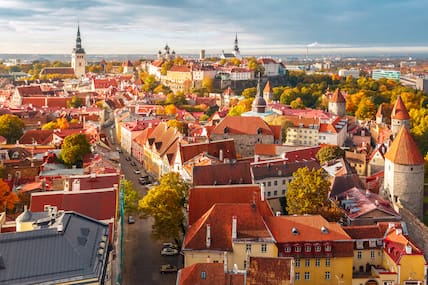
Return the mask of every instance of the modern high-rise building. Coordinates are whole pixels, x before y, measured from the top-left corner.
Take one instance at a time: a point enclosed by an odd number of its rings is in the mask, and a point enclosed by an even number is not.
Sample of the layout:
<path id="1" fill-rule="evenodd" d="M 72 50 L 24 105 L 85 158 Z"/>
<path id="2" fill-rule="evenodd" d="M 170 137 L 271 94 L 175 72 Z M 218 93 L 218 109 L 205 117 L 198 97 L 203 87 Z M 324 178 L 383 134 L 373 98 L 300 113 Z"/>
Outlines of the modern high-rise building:
<path id="1" fill-rule="evenodd" d="M 81 78 L 85 76 L 86 72 L 86 54 L 84 49 L 83 49 L 81 44 L 80 29 L 79 24 L 78 26 L 76 44 L 75 48 L 73 48 L 71 59 L 71 66 L 74 70 L 75 74 L 77 78 Z"/>

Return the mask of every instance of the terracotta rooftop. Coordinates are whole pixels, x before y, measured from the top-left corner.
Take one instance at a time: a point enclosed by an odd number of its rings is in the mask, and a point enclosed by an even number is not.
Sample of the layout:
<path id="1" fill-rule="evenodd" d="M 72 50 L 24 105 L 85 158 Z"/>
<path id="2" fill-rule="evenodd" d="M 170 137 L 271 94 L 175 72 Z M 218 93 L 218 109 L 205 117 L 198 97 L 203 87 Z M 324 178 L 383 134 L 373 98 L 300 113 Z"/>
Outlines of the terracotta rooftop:
<path id="1" fill-rule="evenodd" d="M 361 225 L 357 226 L 344 226 L 343 229 L 351 238 L 355 240 L 362 239 L 380 239 L 384 237 L 384 233 L 378 225 Z"/>
<path id="2" fill-rule="evenodd" d="M 346 103 L 345 97 L 343 95 L 339 88 L 338 87 L 332 95 L 330 99 L 330 102 L 335 103 Z"/>
<path id="3" fill-rule="evenodd" d="M 203 152 L 205 152 L 209 155 L 211 155 L 219 158 L 221 150 L 223 154 L 223 158 L 232 159 L 236 159 L 236 154 L 234 141 L 231 139 L 227 140 L 212 141 L 208 142 L 183 145 L 180 146 L 181 161 L 183 163 Z"/>
<path id="4" fill-rule="evenodd" d="M 403 234 L 403 230 L 397 228 L 391 227 L 393 228 L 388 229 L 385 235 L 384 244 L 385 242 L 384 251 L 396 264 L 401 264 L 401 258 L 406 255 L 423 255 L 422 251 L 417 246 L 417 245 L 412 242 Z M 409 251 L 406 251 L 406 246 Z"/>
<path id="5" fill-rule="evenodd" d="M 250 169 L 250 161 L 241 161 L 237 162 L 233 160 L 227 163 L 203 166 L 195 166 L 193 169 L 193 185 L 217 185 L 240 184 L 252 184 Z"/>
<path id="6" fill-rule="evenodd" d="M 271 86 L 270 81 L 267 81 L 267 82 L 263 90 L 263 93 L 272 93 L 273 91 Z"/>
<path id="7" fill-rule="evenodd" d="M 410 120 L 410 117 L 406 108 L 403 101 L 402 102 L 401 96 L 398 96 L 394 106 L 391 114 L 391 118 L 397 120 Z"/>
<path id="8" fill-rule="evenodd" d="M 272 237 L 264 222 L 262 216 L 254 205 L 250 204 L 228 203 L 226 204 L 220 203 L 215 204 L 188 229 L 183 244 L 183 250 L 210 250 L 233 251 L 232 226 L 232 218 L 236 217 L 236 236 L 238 240 L 241 239 L 258 241 L 267 240 L 273 241 Z M 207 228 L 208 224 L 210 228 L 210 246 L 207 245 Z"/>
<path id="9" fill-rule="evenodd" d="M 312 169 L 318 169 L 322 167 L 316 161 L 312 161 L 292 162 L 286 162 L 285 160 L 283 164 L 272 164 L 266 163 L 264 164 L 252 165 L 251 170 L 252 175 L 254 180 L 258 180 L 270 177 L 287 177 L 292 176 L 292 174 L 300 168 L 307 167 L 311 170 Z"/>
<path id="10" fill-rule="evenodd" d="M 247 284 L 256 285 L 289 285 L 293 279 L 292 274 L 293 274 L 292 265 L 292 258 L 280 257 L 250 257 L 250 264 L 248 269 L 247 278 Z"/>
<path id="11" fill-rule="evenodd" d="M 177 277 L 177 285 L 240 285 L 244 285 L 244 274 L 225 273 L 223 263 L 198 263 L 181 269 Z"/>
<path id="12" fill-rule="evenodd" d="M 405 165 L 422 165 L 425 163 L 424 159 L 417 146 L 409 131 L 406 127 L 402 127 L 395 138 L 386 154 L 385 153 L 385 158 L 396 164 Z"/>
<path id="13" fill-rule="evenodd" d="M 259 130 L 264 135 L 273 135 L 272 131 L 265 121 L 259 117 L 250 117 L 230 116 L 226 116 L 214 129 L 211 134 L 223 134 L 225 133 L 236 134 L 257 135 Z"/>
<path id="14" fill-rule="evenodd" d="M 255 184 L 254 184 L 252 185 L 235 185 L 213 186 L 196 186 L 189 191 L 189 211 L 188 215 L 189 225 L 191 225 L 209 210 L 215 203 L 253 203 L 254 200 L 259 213 L 260 212 L 262 216 L 272 216 L 273 214 L 267 200 L 261 201 L 260 186 Z"/>

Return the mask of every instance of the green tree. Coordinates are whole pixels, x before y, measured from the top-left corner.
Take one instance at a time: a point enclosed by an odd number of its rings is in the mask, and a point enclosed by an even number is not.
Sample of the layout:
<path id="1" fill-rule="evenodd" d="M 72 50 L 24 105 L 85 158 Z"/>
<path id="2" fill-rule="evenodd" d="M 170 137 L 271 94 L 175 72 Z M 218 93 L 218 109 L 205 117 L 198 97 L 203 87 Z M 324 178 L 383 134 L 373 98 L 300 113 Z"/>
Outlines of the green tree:
<path id="1" fill-rule="evenodd" d="M 170 172 L 161 177 L 159 185 L 150 189 L 147 194 L 139 203 L 140 210 L 144 218 L 151 217 L 154 219 L 154 223 L 152 227 L 152 236 L 156 239 L 170 239 L 181 240 L 184 228 L 183 229 L 184 213 L 184 204 L 188 193 L 189 185 L 181 179 L 178 173 Z"/>
<path id="2" fill-rule="evenodd" d="M 66 137 L 63 142 L 60 157 L 64 162 L 65 164 L 70 165 L 74 165 L 83 166 L 83 157 L 87 154 L 91 153 L 90 145 L 85 134 L 74 134 Z"/>
<path id="3" fill-rule="evenodd" d="M 134 189 L 133 183 L 129 180 L 124 180 L 124 205 L 125 213 L 130 214 L 135 213 L 138 209 L 138 204 L 140 197 L 138 191 Z"/>
<path id="4" fill-rule="evenodd" d="M 345 151 L 339 147 L 337 146 L 324 146 L 317 152 L 316 157 L 321 164 L 323 164 L 325 162 L 338 158 L 343 158 L 345 155 Z"/>
<path id="5" fill-rule="evenodd" d="M 327 196 L 330 189 L 330 182 L 324 178 L 323 169 L 321 168 L 317 170 L 315 169 L 310 170 L 306 167 L 297 169 L 299 170 L 293 173 L 293 180 L 287 184 L 288 191 L 286 195 L 287 203 L 287 210 L 288 214 L 296 214 L 300 215 L 305 214 L 319 214 L 322 209 L 329 206 L 328 198 Z"/>
<path id="6" fill-rule="evenodd" d="M 153 91 L 158 85 L 158 83 L 155 76 L 153 75 L 149 75 L 144 79 L 144 83 L 142 87 L 142 90 L 148 92 L 153 92 Z"/>
<path id="7" fill-rule="evenodd" d="M 82 105 L 83 107 L 83 99 L 74 95 L 73 97 L 72 95 L 71 101 L 68 101 L 67 104 L 68 107 L 77 108 L 81 107 Z"/>
<path id="8" fill-rule="evenodd" d="M 6 114 L 1 116 L 0 117 L 0 135 L 6 138 L 8 143 L 11 144 L 16 142 L 23 134 L 23 130 L 25 126 L 24 122 L 19 118 L 14 115 Z"/>

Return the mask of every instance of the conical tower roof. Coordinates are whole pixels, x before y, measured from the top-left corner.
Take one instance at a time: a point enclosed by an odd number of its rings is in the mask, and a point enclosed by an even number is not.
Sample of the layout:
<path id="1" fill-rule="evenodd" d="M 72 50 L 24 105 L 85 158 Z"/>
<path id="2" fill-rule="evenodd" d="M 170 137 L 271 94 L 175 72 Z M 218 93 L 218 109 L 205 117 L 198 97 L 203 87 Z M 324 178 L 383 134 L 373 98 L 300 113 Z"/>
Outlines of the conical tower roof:
<path id="1" fill-rule="evenodd" d="M 410 120 L 410 117 L 406 108 L 403 101 L 402 100 L 400 95 L 399 94 L 396 101 L 391 114 L 391 119 L 400 120 Z"/>
<path id="2" fill-rule="evenodd" d="M 340 92 L 340 88 L 337 88 L 333 94 L 330 99 L 330 102 L 335 103 L 346 103 L 346 101 L 341 91 Z"/>
<path id="3" fill-rule="evenodd" d="M 268 80 L 264 88 L 263 93 L 271 93 L 273 92 L 272 88 L 270 84 L 270 80 L 269 82 Z"/>
<path id="4" fill-rule="evenodd" d="M 403 126 L 401 128 L 386 154 L 385 153 L 385 158 L 391 161 L 396 164 L 407 165 L 420 165 L 424 164 L 424 159 L 419 150 L 417 146 L 408 129 Z"/>

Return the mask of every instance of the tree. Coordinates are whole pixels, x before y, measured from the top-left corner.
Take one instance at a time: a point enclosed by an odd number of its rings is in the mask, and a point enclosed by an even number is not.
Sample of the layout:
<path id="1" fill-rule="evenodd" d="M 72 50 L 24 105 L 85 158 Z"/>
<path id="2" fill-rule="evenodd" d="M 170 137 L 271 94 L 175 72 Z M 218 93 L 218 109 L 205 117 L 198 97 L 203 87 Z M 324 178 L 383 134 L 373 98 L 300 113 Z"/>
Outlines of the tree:
<path id="1" fill-rule="evenodd" d="M 172 120 L 168 120 L 167 125 L 170 127 L 176 128 L 179 132 L 183 134 L 187 134 L 188 130 L 188 124 L 182 121 L 179 121 L 174 119 Z"/>
<path id="2" fill-rule="evenodd" d="M 209 77 L 205 77 L 202 81 L 202 88 L 204 88 L 208 93 L 212 92 L 213 88 L 213 79 Z"/>
<path id="3" fill-rule="evenodd" d="M 0 117 L 0 135 L 6 138 L 8 143 L 11 144 L 16 142 L 23 134 L 23 130 L 25 126 L 24 122 L 16 116 L 14 115 L 6 114 L 1 116 Z"/>
<path id="4" fill-rule="evenodd" d="M 329 206 L 327 196 L 330 189 L 330 182 L 324 178 L 323 169 L 321 168 L 317 170 L 315 169 L 310 170 L 306 167 L 297 169 L 299 170 L 293 173 L 293 180 L 287 184 L 288 191 L 286 195 L 287 203 L 287 211 L 289 215 L 296 214 L 300 215 L 303 214 L 316 214 L 320 213 L 320 210 Z"/>
<path id="5" fill-rule="evenodd" d="M 135 189 L 132 182 L 128 180 L 124 180 L 124 205 L 125 213 L 129 214 L 131 213 L 135 213 L 138 209 L 138 202 L 140 198 L 139 194 Z"/>
<path id="6" fill-rule="evenodd" d="M 8 184 L 3 181 L 3 179 L 0 179 L 0 212 L 4 212 L 7 209 L 12 210 L 18 202 L 19 201 L 18 197 L 15 192 L 10 191 L 10 188 Z"/>
<path id="7" fill-rule="evenodd" d="M 257 91 L 256 87 L 250 87 L 252 88 L 247 88 L 242 91 L 241 95 L 245 97 L 246 98 L 254 98 L 256 95 Z"/>
<path id="8" fill-rule="evenodd" d="M 72 95 L 71 101 L 68 101 L 67 104 L 68 107 L 77 108 L 81 107 L 82 105 L 83 107 L 83 99 L 74 95 L 73 97 Z"/>
<path id="9" fill-rule="evenodd" d="M 85 134 L 74 134 L 66 137 L 63 142 L 61 151 L 60 156 L 64 163 L 70 165 L 77 165 L 75 164 L 83 165 L 83 157 L 87 154 L 91 153 L 90 145 Z"/>
<path id="10" fill-rule="evenodd" d="M 158 83 L 155 76 L 153 75 L 148 75 L 144 80 L 144 84 L 142 86 L 142 90 L 148 92 L 153 92 L 153 91 L 158 85 Z"/>
<path id="11" fill-rule="evenodd" d="M 322 165 L 325 162 L 338 158 L 341 158 L 345 156 L 345 151 L 339 147 L 337 146 L 324 146 L 317 152 L 316 157 Z"/>
<path id="12" fill-rule="evenodd" d="M 139 208 L 144 218 L 151 217 L 154 219 L 154 223 L 152 227 L 152 236 L 156 239 L 171 239 L 180 240 L 183 233 L 184 209 L 184 205 L 187 195 L 189 187 L 180 177 L 178 173 L 170 172 L 161 177 L 159 185 L 150 189 L 145 197 L 139 201 Z"/>
<path id="13" fill-rule="evenodd" d="M 170 115 L 176 115 L 177 111 L 177 109 L 175 105 L 171 104 L 166 106 L 165 105 L 164 111 L 165 109 L 165 114 Z"/>
<path id="14" fill-rule="evenodd" d="M 362 99 L 355 113 L 355 115 L 358 119 L 362 120 L 369 119 L 367 120 L 371 120 L 375 117 L 376 111 L 376 107 L 370 98 L 365 98 L 363 99 Z"/>

